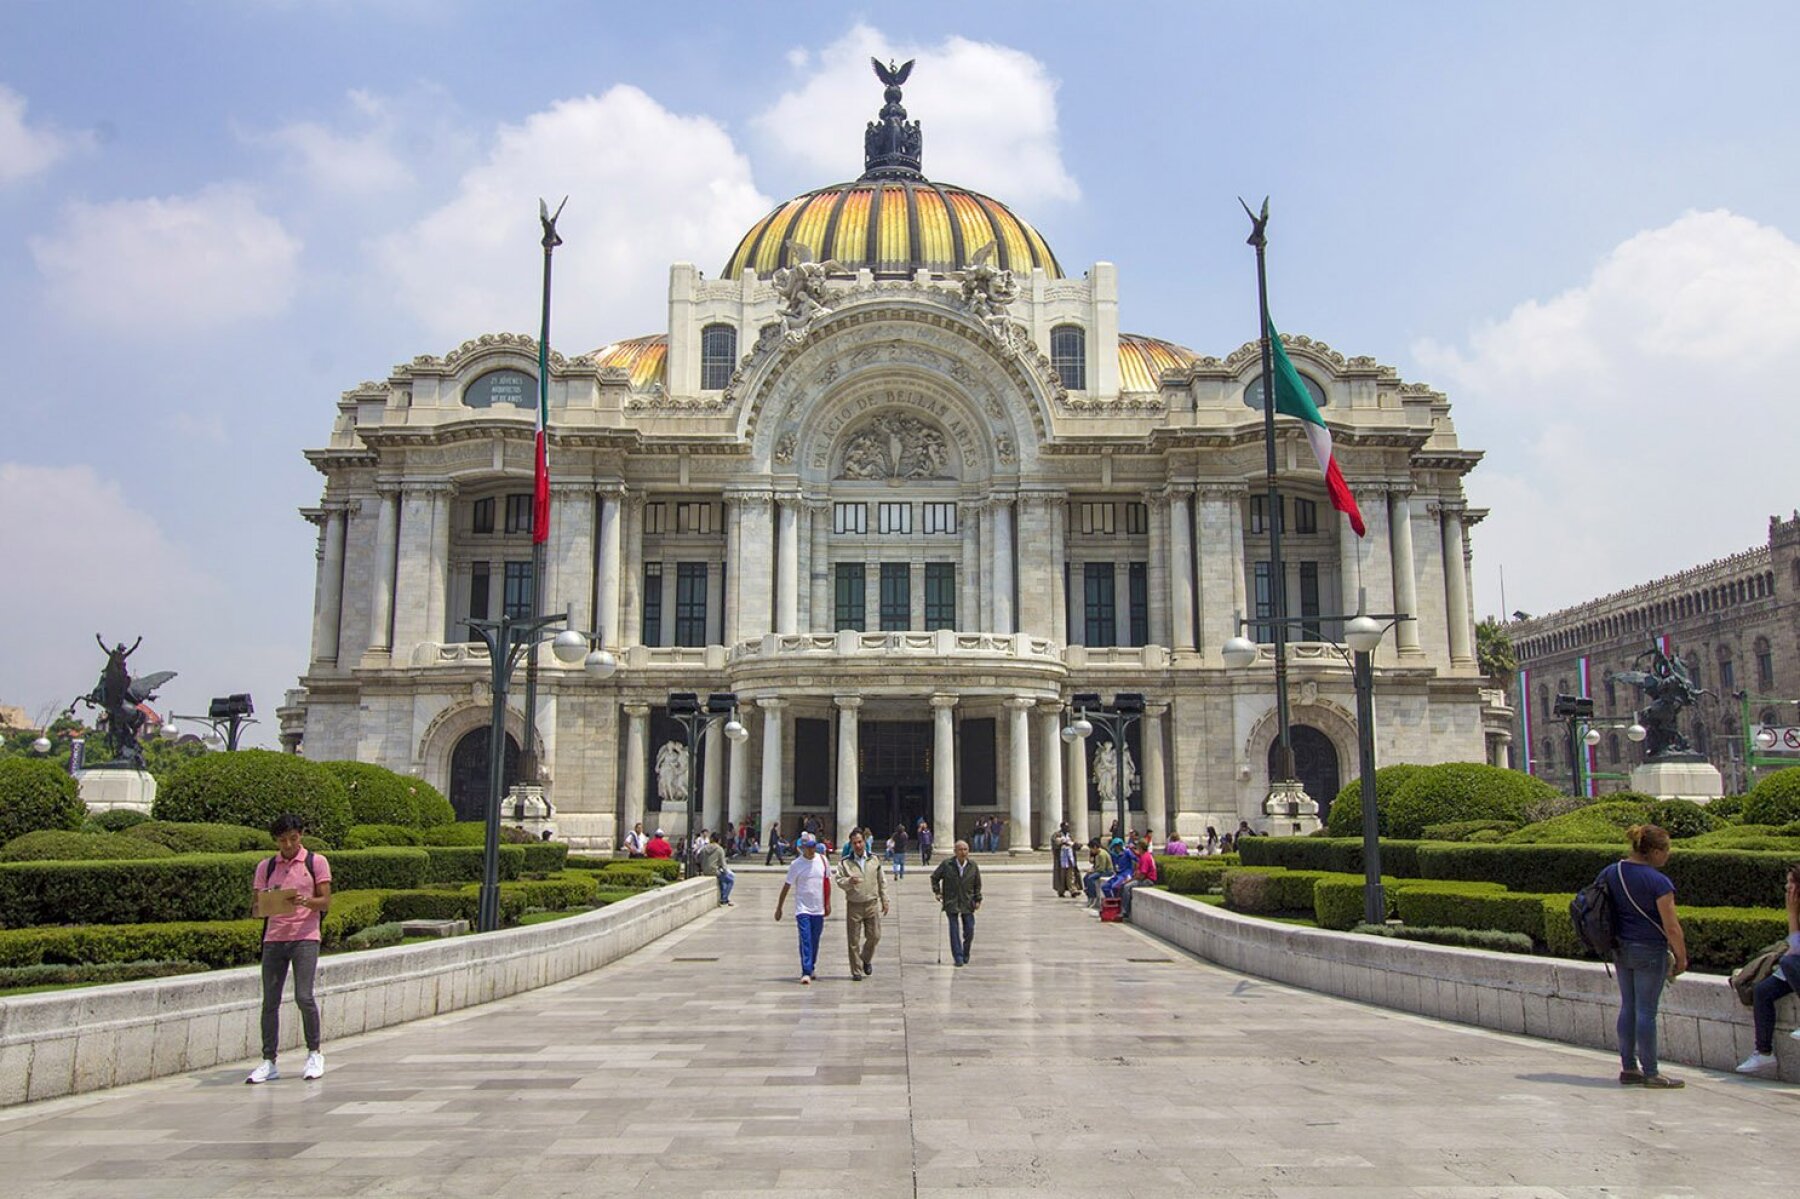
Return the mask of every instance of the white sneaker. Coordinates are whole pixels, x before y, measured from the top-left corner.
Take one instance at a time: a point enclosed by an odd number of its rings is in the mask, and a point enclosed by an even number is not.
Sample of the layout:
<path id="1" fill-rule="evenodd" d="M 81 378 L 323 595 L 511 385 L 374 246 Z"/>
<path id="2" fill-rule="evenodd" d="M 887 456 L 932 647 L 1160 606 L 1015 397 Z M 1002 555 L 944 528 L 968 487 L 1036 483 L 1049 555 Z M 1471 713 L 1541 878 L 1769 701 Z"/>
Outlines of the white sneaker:
<path id="1" fill-rule="evenodd" d="M 1754 1052 L 1735 1068 L 1737 1073 L 1749 1075 L 1760 1075 L 1773 1074 L 1777 1066 L 1777 1058 L 1772 1053 L 1766 1054 L 1758 1052 Z"/>
<path id="2" fill-rule="evenodd" d="M 245 1080 L 247 1084 L 260 1084 L 281 1078 L 275 1060 L 265 1059 L 249 1074 Z"/>
<path id="3" fill-rule="evenodd" d="M 314 1080 L 321 1077 L 325 1069 L 325 1061 L 321 1052 L 313 1051 L 308 1054 L 303 1071 L 303 1080 Z"/>

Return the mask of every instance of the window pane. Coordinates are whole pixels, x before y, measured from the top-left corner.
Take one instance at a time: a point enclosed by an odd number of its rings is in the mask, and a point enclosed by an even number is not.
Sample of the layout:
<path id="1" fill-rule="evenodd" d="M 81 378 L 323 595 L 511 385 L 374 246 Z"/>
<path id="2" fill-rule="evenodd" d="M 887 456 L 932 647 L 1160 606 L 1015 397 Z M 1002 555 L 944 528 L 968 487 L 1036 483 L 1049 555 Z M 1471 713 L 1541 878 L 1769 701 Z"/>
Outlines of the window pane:
<path id="1" fill-rule="evenodd" d="M 695 647 L 707 645 L 707 564 L 703 562 L 677 562 L 675 644 L 679 646 Z"/>
<path id="2" fill-rule="evenodd" d="M 954 629 L 956 625 L 956 564 L 947 562 L 930 562 L 925 565 L 925 630 L 930 631 L 941 629 Z"/>
<path id="3" fill-rule="evenodd" d="M 663 567 L 661 562 L 646 562 L 644 568 L 642 615 L 642 641 L 644 645 L 654 647 L 662 645 L 663 587 Z"/>
<path id="4" fill-rule="evenodd" d="M 861 563 L 838 563 L 835 569 L 835 629 L 860 631 L 866 629 L 866 592 L 865 565 Z"/>
<path id="5" fill-rule="evenodd" d="M 1114 588 L 1114 564 L 1110 562 L 1090 562 L 1084 564 L 1085 634 L 1084 643 L 1089 646 L 1108 647 L 1116 645 L 1116 633 L 1117 627 Z"/>
<path id="6" fill-rule="evenodd" d="M 909 631 L 911 626 L 910 563 L 881 563 L 880 574 L 880 627 L 882 631 Z"/>

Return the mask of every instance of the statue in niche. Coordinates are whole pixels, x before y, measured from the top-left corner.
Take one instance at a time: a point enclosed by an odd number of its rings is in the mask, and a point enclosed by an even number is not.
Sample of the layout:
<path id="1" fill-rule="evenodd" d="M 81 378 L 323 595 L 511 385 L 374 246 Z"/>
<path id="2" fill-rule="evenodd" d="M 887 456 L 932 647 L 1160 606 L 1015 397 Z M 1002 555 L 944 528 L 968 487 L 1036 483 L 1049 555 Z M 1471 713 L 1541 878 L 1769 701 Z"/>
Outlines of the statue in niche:
<path id="1" fill-rule="evenodd" d="M 686 745 L 676 740 L 671 740 L 664 743 L 658 751 L 655 760 L 655 768 L 658 795 L 664 808 L 684 808 L 688 801 L 690 762 Z"/>
<path id="2" fill-rule="evenodd" d="M 786 244 L 787 254 L 793 265 L 777 269 L 771 280 L 780 302 L 781 330 L 788 343 L 796 343 L 803 339 L 807 327 L 820 315 L 830 310 L 829 293 L 826 284 L 831 274 L 846 274 L 845 268 L 834 260 L 815 262 L 810 247 L 790 240 Z"/>
<path id="3" fill-rule="evenodd" d="M 916 480 L 949 478 L 950 456 L 947 441 L 942 432 L 919 418 L 901 413 L 886 413 L 876 417 L 851 437 L 845 446 L 839 478 L 850 480 L 910 479 Z"/>
<path id="4" fill-rule="evenodd" d="M 1115 745 L 1108 741 L 1094 750 L 1093 773 L 1096 790 L 1104 805 L 1109 807 L 1117 803 L 1121 782 L 1120 759 Z M 1135 763 L 1127 747 L 1123 756 L 1123 785 L 1127 796 L 1136 790 L 1139 779 Z"/>

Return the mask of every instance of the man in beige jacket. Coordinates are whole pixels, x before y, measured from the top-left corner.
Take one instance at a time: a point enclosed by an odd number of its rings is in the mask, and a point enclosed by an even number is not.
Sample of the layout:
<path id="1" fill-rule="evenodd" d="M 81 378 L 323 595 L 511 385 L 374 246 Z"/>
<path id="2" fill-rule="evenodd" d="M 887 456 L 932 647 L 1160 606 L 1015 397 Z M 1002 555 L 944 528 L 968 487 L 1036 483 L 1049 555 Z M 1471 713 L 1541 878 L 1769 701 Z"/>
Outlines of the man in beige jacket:
<path id="1" fill-rule="evenodd" d="M 835 882 L 844 897 L 849 958 L 852 981 L 859 981 L 872 971 L 873 954 L 880 938 L 880 917 L 888 913 L 889 907 L 881 861 L 871 853 L 863 831 L 852 831 L 835 870 Z"/>

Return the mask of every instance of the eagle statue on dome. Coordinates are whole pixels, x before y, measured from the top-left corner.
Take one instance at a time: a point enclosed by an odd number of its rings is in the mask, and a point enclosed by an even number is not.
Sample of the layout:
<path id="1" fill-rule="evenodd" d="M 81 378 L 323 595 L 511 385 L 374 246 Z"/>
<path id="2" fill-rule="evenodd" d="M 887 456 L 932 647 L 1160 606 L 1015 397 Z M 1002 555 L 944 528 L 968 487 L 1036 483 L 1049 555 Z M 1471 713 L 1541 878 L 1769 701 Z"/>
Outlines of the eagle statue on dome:
<path id="1" fill-rule="evenodd" d="M 777 269 L 771 279 L 779 300 L 782 333 L 790 343 L 800 341 L 811 322 L 830 308 L 827 280 L 832 274 L 847 275 L 846 267 L 832 259 L 817 263 L 809 246 L 789 239 L 785 244 L 785 254 L 791 265 Z"/>

